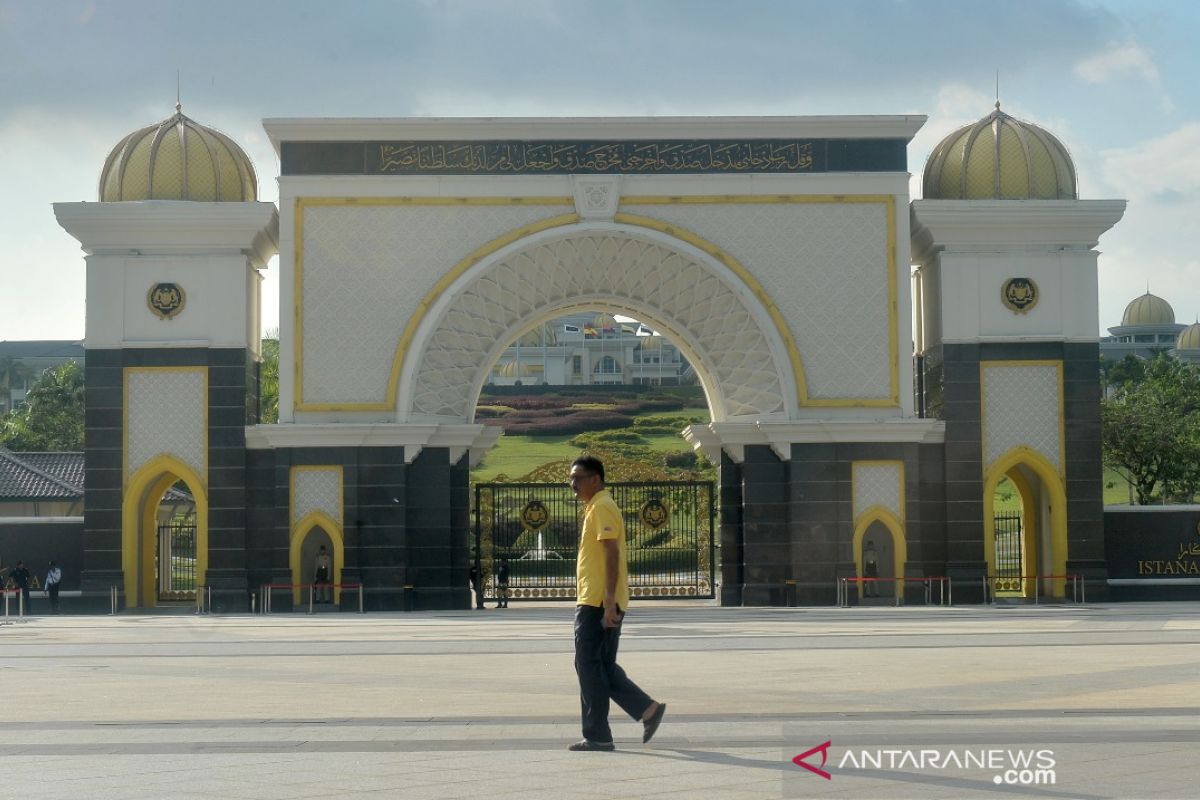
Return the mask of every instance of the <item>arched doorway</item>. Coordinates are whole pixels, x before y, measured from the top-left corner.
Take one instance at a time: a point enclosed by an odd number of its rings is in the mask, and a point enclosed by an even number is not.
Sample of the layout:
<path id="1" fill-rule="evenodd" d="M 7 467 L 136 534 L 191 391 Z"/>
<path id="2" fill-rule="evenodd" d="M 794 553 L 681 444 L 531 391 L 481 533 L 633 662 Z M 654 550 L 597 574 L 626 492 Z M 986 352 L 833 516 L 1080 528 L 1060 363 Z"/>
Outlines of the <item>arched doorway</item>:
<path id="1" fill-rule="evenodd" d="M 1038 491 L 1038 478 L 1022 465 L 1016 465 L 998 481 L 993 500 L 993 559 L 989 564 L 989 572 L 995 579 L 991 588 L 997 597 L 1030 598 L 1034 592 L 1032 576 L 1038 574 L 1040 561 L 1037 549 L 1039 541 L 1038 531 L 1043 509 Z"/>
<path id="2" fill-rule="evenodd" d="M 994 581 L 997 596 L 1029 598 L 1036 592 L 1041 596 L 1064 597 L 1067 552 L 1066 501 L 1062 478 L 1046 458 L 1029 447 L 1016 447 L 992 465 L 984 484 L 984 543 L 988 574 Z M 997 488 L 1006 477 L 1020 496 L 1020 528 L 1017 553 L 1011 542 L 1012 534 L 999 525 L 996 498 Z M 1041 578 L 1041 585 L 1035 586 L 1032 577 L 1017 582 L 1010 577 L 1015 565 L 1014 560 L 1018 562 L 1023 576 L 1056 576 Z"/>
<path id="3" fill-rule="evenodd" d="M 336 607 L 340 603 L 341 593 L 340 587 L 344 563 L 344 537 L 340 526 L 324 512 L 315 511 L 307 514 L 293 527 L 290 538 L 289 561 L 293 590 L 293 603 L 297 605 L 308 602 L 308 588 L 313 582 L 318 552 L 323 545 L 330 554 L 332 563 L 333 602 Z"/>
<path id="4" fill-rule="evenodd" d="M 865 582 L 859 584 L 859 602 L 867 603 L 870 598 L 879 598 L 890 604 L 904 595 L 902 582 L 893 579 L 903 576 L 904 565 L 907 558 L 907 545 L 902 524 L 893 514 L 883 509 L 876 508 L 862 515 L 856 524 L 853 541 L 853 550 L 857 578 L 873 577 L 884 579 L 877 583 Z"/>
<path id="5" fill-rule="evenodd" d="M 610 223 L 580 223 L 505 237 L 496 251 L 460 263 L 422 303 L 422 312 L 409 320 L 393 369 L 397 422 L 473 423 L 478 396 L 510 342 L 529 330 L 565 314 L 588 311 L 637 319 L 667 338 L 694 369 L 713 422 L 786 420 L 806 396 L 803 371 L 791 332 L 757 281 L 732 257 L 695 236 L 660 230 L 631 217 Z M 737 552 L 722 556 L 722 574 L 728 569 L 736 569 Z M 609 366 L 617 379 L 615 363 Z"/>
<path id="6" fill-rule="evenodd" d="M 160 455 L 146 463 L 130 479 L 125 490 L 123 505 L 122 566 L 127 607 L 152 607 L 169 602 L 194 602 L 196 590 L 205 585 L 208 560 L 208 502 L 204 484 L 191 468 L 172 456 Z M 177 484 L 182 484 L 190 495 L 194 513 L 188 515 L 195 524 L 172 524 L 172 520 L 160 518 L 163 500 Z"/>

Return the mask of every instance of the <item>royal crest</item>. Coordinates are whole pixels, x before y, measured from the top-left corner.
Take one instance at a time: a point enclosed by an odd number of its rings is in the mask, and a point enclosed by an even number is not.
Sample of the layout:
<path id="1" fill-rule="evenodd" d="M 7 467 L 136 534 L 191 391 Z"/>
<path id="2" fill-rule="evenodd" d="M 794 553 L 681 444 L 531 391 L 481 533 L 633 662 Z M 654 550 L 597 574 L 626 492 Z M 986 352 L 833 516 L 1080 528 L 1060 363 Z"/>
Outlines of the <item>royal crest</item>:
<path id="1" fill-rule="evenodd" d="M 640 515 L 642 522 L 651 528 L 656 530 L 667 524 L 669 520 L 669 508 L 659 498 L 655 497 L 647 501 L 641 506 Z"/>
<path id="2" fill-rule="evenodd" d="M 1038 289 L 1032 278 L 1009 278 L 1002 287 L 1002 302 L 1016 313 L 1025 313 L 1037 303 L 1038 297 Z"/>
<path id="3" fill-rule="evenodd" d="M 167 282 L 153 284 L 147 295 L 147 304 L 151 311 L 159 317 L 168 320 L 179 314 L 184 307 L 186 300 L 184 291 L 178 284 Z"/>
<path id="4" fill-rule="evenodd" d="M 548 522 L 550 517 L 548 509 L 541 501 L 535 499 L 528 502 L 522 509 L 520 513 L 521 524 L 525 529 L 536 532 L 542 529 Z"/>

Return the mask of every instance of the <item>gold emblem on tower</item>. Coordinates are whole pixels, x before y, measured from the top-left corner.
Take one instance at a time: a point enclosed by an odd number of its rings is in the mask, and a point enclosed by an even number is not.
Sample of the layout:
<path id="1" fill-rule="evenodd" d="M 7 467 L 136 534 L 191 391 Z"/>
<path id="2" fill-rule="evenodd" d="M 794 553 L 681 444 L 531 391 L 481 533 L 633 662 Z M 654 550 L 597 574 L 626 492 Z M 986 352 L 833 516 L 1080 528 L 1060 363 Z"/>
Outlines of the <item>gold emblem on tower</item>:
<path id="1" fill-rule="evenodd" d="M 161 282 L 153 285 L 150 289 L 147 296 L 147 305 L 154 314 L 162 319 L 168 320 L 178 315 L 184 307 L 186 300 L 184 291 L 178 284 L 167 282 Z"/>
<path id="2" fill-rule="evenodd" d="M 1009 278 L 1002 286 L 1002 300 L 1005 305 L 1016 313 L 1024 314 L 1037 303 L 1039 294 L 1037 286 L 1030 277 Z"/>

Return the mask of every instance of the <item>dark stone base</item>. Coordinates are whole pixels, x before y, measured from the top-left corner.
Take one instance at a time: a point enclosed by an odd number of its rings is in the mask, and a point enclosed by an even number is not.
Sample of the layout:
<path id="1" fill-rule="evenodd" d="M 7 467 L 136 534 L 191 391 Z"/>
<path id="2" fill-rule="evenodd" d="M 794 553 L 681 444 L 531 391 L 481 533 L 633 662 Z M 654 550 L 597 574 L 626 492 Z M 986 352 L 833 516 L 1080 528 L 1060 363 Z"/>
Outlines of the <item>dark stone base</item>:
<path id="1" fill-rule="evenodd" d="M 1068 559 L 1066 567 L 1067 574 L 1078 574 L 1082 576 L 1084 595 L 1086 602 L 1105 602 L 1111 599 L 1110 588 L 1107 582 L 1108 574 L 1108 565 L 1105 561 L 1085 560 L 1072 560 Z M 1067 580 L 1065 590 L 1067 599 L 1074 600 L 1072 582 Z M 1190 600 L 1200 596 L 1200 587 L 1193 587 L 1197 590 Z"/>
<path id="2" fill-rule="evenodd" d="M 987 574 L 987 566 L 985 561 L 951 561 L 946 564 L 946 576 L 950 577 L 954 604 L 958 605 L 969 604 L 981 604 L 985 602 L 984 589 L 984 579 Z"/>

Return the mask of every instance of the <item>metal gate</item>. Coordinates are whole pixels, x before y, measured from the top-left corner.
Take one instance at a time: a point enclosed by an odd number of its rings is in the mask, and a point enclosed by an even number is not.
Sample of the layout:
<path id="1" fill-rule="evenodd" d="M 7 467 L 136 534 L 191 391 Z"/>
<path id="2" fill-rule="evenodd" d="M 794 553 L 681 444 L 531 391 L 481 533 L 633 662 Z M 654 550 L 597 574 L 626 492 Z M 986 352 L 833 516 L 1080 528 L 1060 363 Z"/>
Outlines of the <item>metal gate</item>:
<path id="1" fill-rule="evenodd" d="M 995 589 L 996 593 L 1023 594 L 1024 584 L 1022 576 L 1024 563 L 1022 525 L 1020 512 L 994 514 L 995 550 Z"/>
<path id="2" fill-rule="evenodd" d="M 196 528 L 194 524 L 174 523 L 158 525 L 158 543 L 156 564 L 158 595 L 159 601 L 186 600 L 195 600 L 196 587 Z"/>
<path id="3" fill-rule="evenodd" d="M 475 497 L 475 544 L 472 561 L 482 578 L 483 599 L 496 600 L 501 560 L 507 560 L 508 599 L 550 600 L 574 598 L 576 558 L 583 508 L 565 483 L 476 484 Z M 635 598 L 715 598 L 714 485 L 709 482 L 606 483 L 625 520 L 630 595 Z"/>

